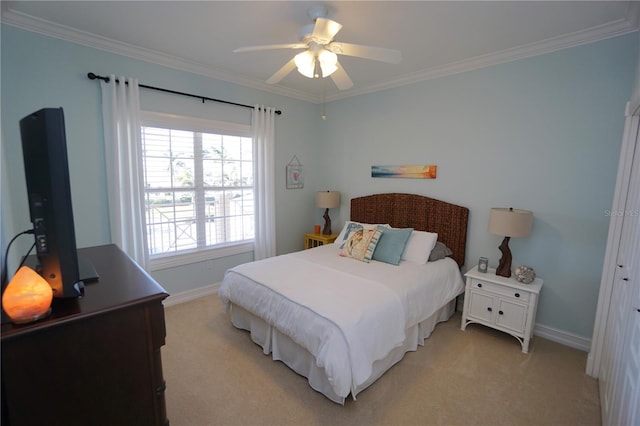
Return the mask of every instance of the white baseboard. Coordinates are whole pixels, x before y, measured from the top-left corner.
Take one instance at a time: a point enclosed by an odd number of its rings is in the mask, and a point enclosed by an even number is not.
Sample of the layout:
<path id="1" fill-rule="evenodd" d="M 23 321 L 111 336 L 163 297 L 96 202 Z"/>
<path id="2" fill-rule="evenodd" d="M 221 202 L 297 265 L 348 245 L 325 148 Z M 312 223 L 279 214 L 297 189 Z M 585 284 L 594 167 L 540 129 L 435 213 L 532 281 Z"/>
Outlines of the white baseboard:
<path id="1" fill-rule="evenodd" d="M 589 352 L 591 348 L 591 339 L 580 336 L 564 331 L 556 329 L 537 323 L 534 328 L 534 335 L 580 350 L 585 352 Z"/>
<path id="2" fill-rule="evenodd" d="M 220 286 L 220 282 L 195 289 L 189 290 L 168 296 L 163 303 L 165 307 L 187 302 L 206 296 L 208 296 L 217 292 Z"/>

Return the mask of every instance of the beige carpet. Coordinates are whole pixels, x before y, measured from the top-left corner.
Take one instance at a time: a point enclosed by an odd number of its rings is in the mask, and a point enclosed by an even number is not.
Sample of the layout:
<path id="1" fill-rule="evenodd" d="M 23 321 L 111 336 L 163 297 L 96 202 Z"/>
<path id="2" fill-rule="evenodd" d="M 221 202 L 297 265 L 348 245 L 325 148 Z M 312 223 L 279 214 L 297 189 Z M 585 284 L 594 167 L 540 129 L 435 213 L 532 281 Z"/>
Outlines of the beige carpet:
<path id="1" fill-rule="evenodd" d="M 600 425 L 600 414 L 597 381 L 584 374 L 587 354 L 538 337 L 532 340 L 529 354 L 523 354 L 515 338 L 479 325 L 469 326 L 465 332 L 460 330 L 460 313 L 438 326 L 429 340 L 416 352 L 411 352 L 370 387 L 358 395 L 356 402 L 350 398 L 344 406 L 333 403 L 309 387 L 307 381 L 280 362 L 275 362 L 251 341 L 248 333 L 233 328 L 216 295 L 166 308 L 167 339 L 162 351 L 164 376 L 167 383 L 166 399 L 168 416 L 172 426 L 204 425 Z"/>

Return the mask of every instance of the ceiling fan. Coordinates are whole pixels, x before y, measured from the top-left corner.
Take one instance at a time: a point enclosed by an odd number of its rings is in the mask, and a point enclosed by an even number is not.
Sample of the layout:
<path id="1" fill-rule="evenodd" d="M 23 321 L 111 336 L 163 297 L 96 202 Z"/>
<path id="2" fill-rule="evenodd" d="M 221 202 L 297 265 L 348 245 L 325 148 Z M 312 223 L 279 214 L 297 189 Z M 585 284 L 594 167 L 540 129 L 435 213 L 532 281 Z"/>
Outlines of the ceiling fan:
<path id="1" fill-rule="evenodd" d="M 326 18 L 327 14 L 327 8 L 323 6 L 308 8 L 308 14 L 314 23 L 303 27 L 300 32 L 300 42 L 294 43 L 241 47 L 232 52 L 244 52 L 279 49 L 306 49 L 299 53 L 271 76 L 266 82 L 271 85 L 280 81 L 292 71 L 297 68 L 300 73 L 308 78 L 331 77 L 339 90 L 346 90 L 353 86 L 352 80 L 338 61 L 337 55 L 345 55 L 396 64 L 401 61 L 401 52 L 397 50 L 338 42 L 333 39 L 343 26 L 339 23 Z"/>

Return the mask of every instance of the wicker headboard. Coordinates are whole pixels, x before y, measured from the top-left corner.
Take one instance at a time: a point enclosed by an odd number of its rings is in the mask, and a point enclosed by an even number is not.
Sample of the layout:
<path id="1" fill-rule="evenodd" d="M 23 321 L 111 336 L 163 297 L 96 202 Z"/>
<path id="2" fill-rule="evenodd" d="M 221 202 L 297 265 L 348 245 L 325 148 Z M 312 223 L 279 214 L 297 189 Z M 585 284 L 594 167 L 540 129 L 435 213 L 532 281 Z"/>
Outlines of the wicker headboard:
<path id="1" fill-rule="evenodd" d="M 395 193 L 386 193 L 355 198 L 351 199 L 351 220 L 364 223 L 388 224 L 396 228 L 406 228 L 437 233 L 438 239 L 452 250 L 454 260 L 462 267 L 465 262 L 466 240 L 469 209 L 464 207 L 419 195 Z"/>

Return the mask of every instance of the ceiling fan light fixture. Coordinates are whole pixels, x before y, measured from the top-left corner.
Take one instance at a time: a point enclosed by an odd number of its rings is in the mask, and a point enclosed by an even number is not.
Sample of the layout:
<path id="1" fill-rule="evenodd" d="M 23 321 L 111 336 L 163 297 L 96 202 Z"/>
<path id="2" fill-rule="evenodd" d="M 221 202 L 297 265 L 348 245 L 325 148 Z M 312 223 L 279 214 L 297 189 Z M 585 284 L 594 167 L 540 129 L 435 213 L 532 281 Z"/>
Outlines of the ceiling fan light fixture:
<path id="1" fill-rule="evenodd" d="M 314 78 L 315 64 L 315 57 L 311 51 L 307 50 L 296 55 L 294 59 L 295 64 L 299 72 L 306 77 L 310 78 Z"/>
<path id="2" fill-rule="evenodd" d="M 319 60 L 323 78 L 328 77 L 337 70 L 337 65 L 338 59 L 336 54 L 328 50 L 324 49 L 318 54 L 318 60 Z"/>
<path id="3" fill-rule="evenodd" d="M 353 87 L 353 82 L 343 67 L 338 61 L 337 55 L 342 55 L 396 64 L 400 62 L 402 58 L 401 52 L 397 50 L 333 41 L 336 35 L 343 27 L 339 23 L 327 18 L 327 6 L 315 6 L 308 9 L 309 16 L 314 23 L 303 26 L 299 34 L 300 41 L 295 43 L 276 44 L 242 47 L 234 50 L 234 52 L 245 52 L 280 49 L 306 49 L 305 51 L 297 54 L 265 81 L 269 84 L 275 84 L 279 82 L 297 67 L 298 72 L 308 78 L 323 78 L 330 77 L 339 90 L 347 90 Z"/>

